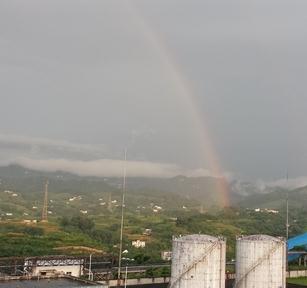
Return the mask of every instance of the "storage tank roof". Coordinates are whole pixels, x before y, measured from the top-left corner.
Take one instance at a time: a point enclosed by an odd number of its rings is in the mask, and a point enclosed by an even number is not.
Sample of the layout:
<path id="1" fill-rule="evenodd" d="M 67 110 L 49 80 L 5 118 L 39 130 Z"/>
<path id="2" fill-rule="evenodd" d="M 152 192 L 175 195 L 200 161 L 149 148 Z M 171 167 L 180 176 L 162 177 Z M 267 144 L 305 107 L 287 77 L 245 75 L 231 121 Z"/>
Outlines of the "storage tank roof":
<path id="1" fill-rule="evenodd" d="M 260 234 L 256 235 L 242 236 L 241 235 L 238 239 L 238 240 L 255 241 L 270 241 L 279 242 L 283 240 L 281 238 L 277 238 L 272 236 Z"/>
<path id="2" fill-rule="evenodd" d="M 188 235 L 180 237 L 174 239 L 175 241 L 190 242 L 215 242 L 221 240 L 221 238 L 214 237 L 214 236 L 199 234 L 191 234 L 193 235 Z"/>

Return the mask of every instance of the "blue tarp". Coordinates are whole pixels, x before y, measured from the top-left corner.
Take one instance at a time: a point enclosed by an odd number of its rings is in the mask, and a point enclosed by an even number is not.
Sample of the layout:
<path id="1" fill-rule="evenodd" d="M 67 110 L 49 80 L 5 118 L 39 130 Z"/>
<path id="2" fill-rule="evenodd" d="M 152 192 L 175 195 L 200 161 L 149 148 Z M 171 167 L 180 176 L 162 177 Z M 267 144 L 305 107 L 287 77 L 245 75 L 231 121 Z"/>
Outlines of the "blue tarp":
<path id="1" fill-rule="evenodd" d="M 288 239 L 287 244 L 288 248 L 288 252 L 289 251 L 295 247 L 301 246 L 305 246 L 307 249 L 307 233 L 305 233 L 300 235 L 299 235 L 295 237 Z M 292 261 L 300 257 L 300 254 L 293 254 L 288 256 L 288 261 Z"/>
<path id="2" fill-rule="evenodd" d="M 307 246 L 307 233 L 305 233 L 300 235 L 299 235 L 295 237 L 288 239 L 287 243 L 288 245 L 288 250 L 290 250 L 297 246 Z"/>

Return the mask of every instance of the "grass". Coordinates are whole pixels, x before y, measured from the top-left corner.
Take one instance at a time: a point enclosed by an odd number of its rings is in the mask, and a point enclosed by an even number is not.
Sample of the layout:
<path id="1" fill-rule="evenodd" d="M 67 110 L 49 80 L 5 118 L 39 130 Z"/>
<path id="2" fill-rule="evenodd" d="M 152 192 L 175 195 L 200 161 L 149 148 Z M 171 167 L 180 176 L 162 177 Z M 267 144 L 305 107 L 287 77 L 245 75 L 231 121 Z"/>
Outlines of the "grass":
<path id="1" fill-rule="evenodd" d="M 299 277 L 297 278 L 288 278 L 287 281 L 288 283 L 302 285 L 307 285 L 307 277 Z"/>
<path id="2" fill-rule="evenodd" d="M 62 249 L 56 250 L 60 247 L 79 247 L 80 249 L 73 248 L 65 252 L 71 252 L 71 254 L 84 253 L 84 249 L 101 249 L 101 244 L 93 239 L 88 235 L 77 231 L 73 231 L 69 233 L 61 230 L 61 228 L 55 223 L 41 223 L 26 225 L 24 223 L 15 221 L 16 222 L 0 222 L 0 257 L 19 256 L 34 256 L 56 254 L 63 253 Z"/>

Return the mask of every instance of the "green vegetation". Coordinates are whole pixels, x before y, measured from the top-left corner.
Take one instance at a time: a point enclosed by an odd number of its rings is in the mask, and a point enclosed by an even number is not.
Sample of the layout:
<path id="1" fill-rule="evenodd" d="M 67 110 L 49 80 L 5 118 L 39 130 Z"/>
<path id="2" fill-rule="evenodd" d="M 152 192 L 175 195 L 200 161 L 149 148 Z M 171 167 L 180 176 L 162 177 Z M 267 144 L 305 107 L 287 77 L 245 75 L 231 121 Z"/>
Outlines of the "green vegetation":
<path id="1" fill-rule="evenodd" d="M 182 235 L 194 233 L 203 233 L 217 236 L 222 235 L 227 238 L 227 259 L 233 259 L 235 254 L 235 239 L 237 235 L 260 233 L 278 236 L 284 234 L 283 215 L 258 213 L 244 209 L 228 209 L 216 214 L 200 214 L 197 210 L 184 213 L 173 211 L 171 217 L 169 213 L 135 214 L 127 209 L 124 233 L 124 249 L 129 251 L 125 254 L 125 258 L 133 258 L 136 263 L 152 263 L 161 262 L 160 251 L 171 250 L 171 240 L 173 235 Z M 45 223 L 31 224 L 31 226 L 23 225 L 19 222 L 0 222 L 0 256 L 57 254 L 63 251 L 56 248 L 63 247 L 84 246 L 101 250 L 112 255 L 116 255 L 118 250 L 119 228 L 120 213 L 111 211 L 109 215 L 92 217 L 81 215 L 77 215 L 70 217 L 65 216 L 51 219 L 52 223 Z M 146 241 L 146 247 L 138 249 L 131 246 L 131 241 L 139 239 Z M 152 229 L 152 234 L 144 235 L 145 229 Z M 64 253 L 78 253 L 76 249 L 68 250 Z M 176 217 L 173 215 L 181 215 Z"/>
<path id="2" fill-rule="evenodd" d="M 30 256 L 51 255 L 58 254 L 58 251 L 54 248 L 65 246 L 83 246 L 95 248 L 100 247 L 100 243 L 94 240 L 85 234 L 79 233 L 61 231 L 57 226 L 46 223 L 36 224 L 40 227 L 30 226 L 25 226 L 18 222 L 2 222 L 0 225 L 1 230 L 0 237 L 0 253 L 1 257 L 18 256 Z M 71 252 L 75 254 L 75 251 Z"/>
<path id="3" fill-rule="evenodd" d="M 287 281 L 288 283 L 302 285 L 307 285 L 307 277 L 299 277 L 297 278 L 288 278 Z"/>
<path id="4" fill-rule="evenodd" d="M 117 256 L 120 225 L 121 182 L 117 179 L 103 179 L 92 177 L 80 177 L 62 173 L 46 173 L 29 171 L 19 167 L 0 168 L 0 256 L 28 256 L 58 254 L 84 254 L 89 249 L 101 250 L 111 256 Z M 200 189 L 207 188 L 204 198 L 214 193 L 212 179 L 208 183 L 208 178 L 196 178 L 195 183 L 189 178 L 179 176 L 169 180 L 156 180 L 128 179 L 128 188 L 126 200 L 124 240 L 125 259 L 134 259 L 134 263 L 152 263 L 161 262 L 161 251 L 167 251 L 171 249 L 172 236 L 200 233 L 227 237 L 227 260 L 233 259 L 235 254 L 235 239 L 238 234 L 268 234 L 274 236 L 285 236 L 285 212 L 281 207 L 278 213 L 271 213 L 265 210 L 257 212 L 246 207 L 221 209 L 217 207 L 213 196 L 208 197 L 207 206 L 191 196 L 201 194 Z M 290 236 L 305 232 L 307 228 L 307 213 L 303 207 L 291 211 Z M 42 207 L 44 182 L 47 177 L 49 182 L 48 223 L 39 223 Z M 134 240 L 142 240 L 146 242 L 146 247 L 137 249 L 130 244 Z M 207 209 L 211 204 L 215 209 Z M 173 189 L 179 189 L 177 195 Z M 38 220 L 37 224 L 30 221 Z M 152 232 L 146 234 L 146 229 Z M 283 200 L 279 199 L 282 207 Z M 171 192 L 164 192 L 169 188 Z M 301 195 L 306 195 L 300 190 Z"/>

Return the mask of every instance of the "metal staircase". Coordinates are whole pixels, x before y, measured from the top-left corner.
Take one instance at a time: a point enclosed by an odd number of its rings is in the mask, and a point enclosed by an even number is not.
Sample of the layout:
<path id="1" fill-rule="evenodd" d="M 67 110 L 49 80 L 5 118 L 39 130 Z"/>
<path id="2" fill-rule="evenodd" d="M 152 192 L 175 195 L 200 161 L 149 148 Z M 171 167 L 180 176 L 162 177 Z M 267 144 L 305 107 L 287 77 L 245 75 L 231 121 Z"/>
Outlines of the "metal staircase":
<path id="1" fill-rule="evenodd" d="M 283 243 L 279 243 L 281 244 L 276 245 L 272 248 L 269 251 L 265 256 L 261 257 L 254 263 L 249 268 L 246 272 L 239 280 L 235 282 L 235 288 L 239 288 L 243 280 L 257 267 L 266 260 L 269 259 L 270 255 L 271 255 L 276 251 L 282 246 L 283 246 Z"/>
<path id="2" fill-rule="evenodd" d="M 168 288 L 173 288 L 182 278 L 185 275 L 191 270 L 199 263 L 205 260 L 214 248 L 218 246 L 220 243 L 221 242 L 217 241 L 210 246 L 206 249 L 202 255 L 188 266 L 175 280 L 168 285 Z"/>

